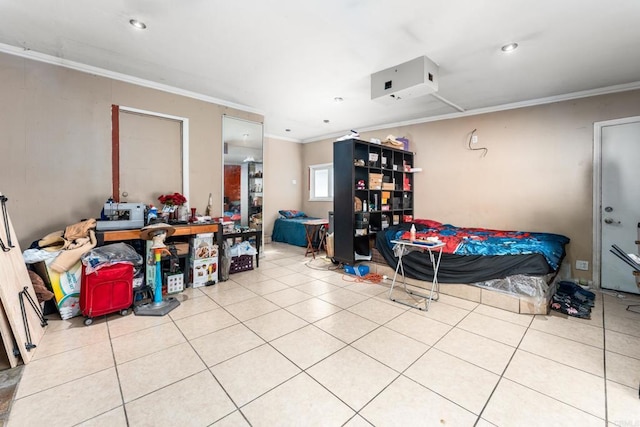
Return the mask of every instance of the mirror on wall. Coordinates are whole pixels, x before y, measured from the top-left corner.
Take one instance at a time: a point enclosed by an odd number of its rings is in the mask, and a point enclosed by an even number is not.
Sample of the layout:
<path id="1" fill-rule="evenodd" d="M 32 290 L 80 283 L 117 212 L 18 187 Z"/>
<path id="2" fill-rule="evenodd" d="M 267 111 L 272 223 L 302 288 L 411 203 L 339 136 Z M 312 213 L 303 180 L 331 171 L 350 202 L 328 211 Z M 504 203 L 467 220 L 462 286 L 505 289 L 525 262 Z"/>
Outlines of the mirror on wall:
<path id="1" fill-rule="evenodd" d="M 226 220 L 234 221 L 236 227 L 247 227 L 258 230 L 262 230 L 263 182 L 263 127 L 262 123 L 235 118 L 223 115 L 223 214 Z"/>

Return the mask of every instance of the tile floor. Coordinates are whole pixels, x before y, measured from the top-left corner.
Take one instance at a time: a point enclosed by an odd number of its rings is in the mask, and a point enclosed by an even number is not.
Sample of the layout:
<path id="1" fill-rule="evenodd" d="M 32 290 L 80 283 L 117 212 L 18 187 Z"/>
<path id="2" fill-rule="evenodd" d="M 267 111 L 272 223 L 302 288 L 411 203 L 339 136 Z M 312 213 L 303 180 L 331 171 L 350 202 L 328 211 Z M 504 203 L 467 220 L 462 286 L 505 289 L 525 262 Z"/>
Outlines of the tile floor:
<path id="1" fill-rule="evenodd" d="M 625 310 L 630 300 L 599 293 L 591 321 L 557 315 L 537 316 L 520 315 L 444 295 L 425 313 L 387 300 L 387 286 L 349 282 L 339 273 L 321 269 L 334 266 L 321 259 L 308 268 L 303 249 L 280 244 L 268 244 L 258 270 L 231 275 L 231 281 L 182 293 L 183 303 L 166 317 L 108 316 L 85 328 L 80 317 L 68 321 L 52 320 L 30 363 L 25 368 L 10 413 L 9 426 L 111 426 L 274 426 L 278 425 L 363 426 L 411 425 L 432 426 L 640 426 L 640 315 Z"/>

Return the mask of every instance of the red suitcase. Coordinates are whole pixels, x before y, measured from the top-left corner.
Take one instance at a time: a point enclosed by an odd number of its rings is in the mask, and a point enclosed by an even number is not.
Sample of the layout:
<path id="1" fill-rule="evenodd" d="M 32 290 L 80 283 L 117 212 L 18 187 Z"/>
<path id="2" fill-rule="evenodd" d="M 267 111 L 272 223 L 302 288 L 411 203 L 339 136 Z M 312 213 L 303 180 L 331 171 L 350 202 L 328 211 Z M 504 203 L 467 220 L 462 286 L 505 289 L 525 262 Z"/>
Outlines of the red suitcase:
<path id="1" fill-rule="evenodd" d="M 124 263 L 120 263 L 105 267 L 87 275 L 83 265 L 81 281 L 80 298 L 80 306 L 81 314 L 86 317 L 84 324 L 88 326 L 93 323 L 93 318 L 99 316 L 119 311 L 121 315 L 126 315 L 133 302 L 133 278 L 134 272 L 133 265 Z"/>

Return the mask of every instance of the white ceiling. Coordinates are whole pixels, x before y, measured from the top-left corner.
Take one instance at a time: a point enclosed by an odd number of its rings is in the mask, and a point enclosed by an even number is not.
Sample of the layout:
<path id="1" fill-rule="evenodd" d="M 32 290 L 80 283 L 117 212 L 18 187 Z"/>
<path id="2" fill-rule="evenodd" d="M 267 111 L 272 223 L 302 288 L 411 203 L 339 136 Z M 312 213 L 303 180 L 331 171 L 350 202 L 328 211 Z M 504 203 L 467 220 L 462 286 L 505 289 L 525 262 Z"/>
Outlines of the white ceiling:
<path id="1" fill-rule="evenodd" d="M 413 122 L 460 112 L 430 95 L 386 105 L 370 100 L 370 74 L 426 54 L 440 66 L 439 96 L 471 113 L 516 103 L 527 103 L 546 98 L 560 99 L 581 94 L 640 87 L 640 0 L 278 0 L 106 0 L 0 0 L 0 48 L 4 51 L 61 62 L 83 64 L 172 87 L 265 115 L 265 134 L 305 141 L 402 122 Z M 508 42 L 519 42 L 519 49 L 507 55 L 499 49 Z M 130 17 L 146 22 L 148 28 L 142 32 L 129 25 Z M 333 102 L 337 96 L 344 98 L 342 103 Z"/>

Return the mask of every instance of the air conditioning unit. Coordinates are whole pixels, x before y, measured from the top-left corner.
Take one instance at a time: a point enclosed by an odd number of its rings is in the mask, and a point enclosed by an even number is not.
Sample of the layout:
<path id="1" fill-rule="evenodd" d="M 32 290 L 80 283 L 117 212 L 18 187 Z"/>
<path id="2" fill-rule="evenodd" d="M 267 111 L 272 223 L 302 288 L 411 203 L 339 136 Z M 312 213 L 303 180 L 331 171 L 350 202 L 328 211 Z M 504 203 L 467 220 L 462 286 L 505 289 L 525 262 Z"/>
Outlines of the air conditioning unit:
<path id="1" fill-rule="evenodd" d="M 422 56 L 396 66 L 378 72 L 371 75 L 371 99 L 387 103 L 391 103 L 405 99 L 414 98 L 424 96 L 438 91 L 438 66 L 431 60 L 425 56 Z"/>

